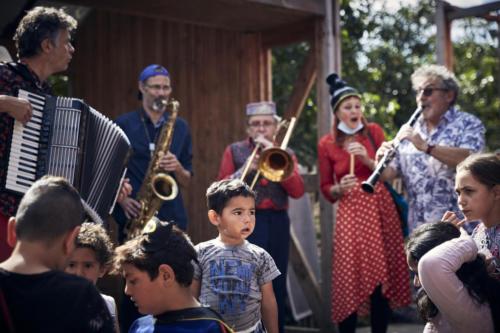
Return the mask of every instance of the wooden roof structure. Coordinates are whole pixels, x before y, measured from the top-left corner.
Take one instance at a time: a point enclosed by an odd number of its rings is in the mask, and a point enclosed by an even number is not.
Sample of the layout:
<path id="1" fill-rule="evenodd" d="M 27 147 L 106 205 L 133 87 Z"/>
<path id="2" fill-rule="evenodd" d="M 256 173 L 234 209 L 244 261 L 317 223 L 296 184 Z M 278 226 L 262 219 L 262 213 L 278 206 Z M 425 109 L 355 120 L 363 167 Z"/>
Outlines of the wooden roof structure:
<path id="1" fill-rule="evenodd" d="M 437 62 L 452 70 L 454 61 L 451 37 L 451 27 L 453 20 L 469 17 L 477 17 L 496 22 L 500 27 L 500 1 L 485 1 L 484 4 L 472 6 L 464 8 L 452 5 L 450 1 L 438 0 L 436 3 L 436 14 L 435 18 L 437 30 Z"/>

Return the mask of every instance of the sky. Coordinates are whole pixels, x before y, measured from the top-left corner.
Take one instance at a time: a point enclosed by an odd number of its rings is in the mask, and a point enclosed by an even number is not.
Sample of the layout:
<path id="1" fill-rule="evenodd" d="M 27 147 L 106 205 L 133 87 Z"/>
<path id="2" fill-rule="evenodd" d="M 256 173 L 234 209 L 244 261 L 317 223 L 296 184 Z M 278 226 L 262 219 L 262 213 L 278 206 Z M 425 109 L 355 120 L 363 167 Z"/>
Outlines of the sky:
<path id="1" fill-rule="evenodd" d="M 496 1 L 497 0 L 448 0 L 447 2 L 455 6 L 460 7 L 470 7 L 484 4 L 489 3 Z M 396 11 L 402 4 L 406 4 L 415 5 L 419 0 L 386 0 L 387 5 L 387 9 Z M 380 3 L 381 5 L 384 1 L 382 0 L 375 0 L 374 3 L 376 4 Z"/>

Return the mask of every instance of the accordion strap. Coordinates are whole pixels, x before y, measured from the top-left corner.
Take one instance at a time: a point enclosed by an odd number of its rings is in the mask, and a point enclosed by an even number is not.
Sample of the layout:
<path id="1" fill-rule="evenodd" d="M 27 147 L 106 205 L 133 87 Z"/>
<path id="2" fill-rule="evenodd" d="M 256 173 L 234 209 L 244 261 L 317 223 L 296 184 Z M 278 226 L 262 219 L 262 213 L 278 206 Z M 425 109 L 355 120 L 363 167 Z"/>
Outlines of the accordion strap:
<path id="1" fill-rule="evenodd" d="M 35 79 L 27 67 L 27 66 L 21 63 L 15 62 L 9 62 L 5 64 L 14 72 L 19 75 L 26 80 L 30 82 L 36 83 L 37 79 L 36 81 Z"/>

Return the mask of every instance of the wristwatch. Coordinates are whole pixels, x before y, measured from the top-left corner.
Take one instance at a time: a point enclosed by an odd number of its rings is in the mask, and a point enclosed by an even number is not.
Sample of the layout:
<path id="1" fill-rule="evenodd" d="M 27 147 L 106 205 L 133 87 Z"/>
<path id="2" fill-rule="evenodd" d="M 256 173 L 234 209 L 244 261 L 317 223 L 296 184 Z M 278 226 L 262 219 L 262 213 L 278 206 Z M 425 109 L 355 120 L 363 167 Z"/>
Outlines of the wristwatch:
<path id="1" fill-rule="evenodd" d="M 431 144 L 427 144 L 426 154 L 429 154 L 430 155 L 432 151 L 435 147 L 435 145 Z"/>

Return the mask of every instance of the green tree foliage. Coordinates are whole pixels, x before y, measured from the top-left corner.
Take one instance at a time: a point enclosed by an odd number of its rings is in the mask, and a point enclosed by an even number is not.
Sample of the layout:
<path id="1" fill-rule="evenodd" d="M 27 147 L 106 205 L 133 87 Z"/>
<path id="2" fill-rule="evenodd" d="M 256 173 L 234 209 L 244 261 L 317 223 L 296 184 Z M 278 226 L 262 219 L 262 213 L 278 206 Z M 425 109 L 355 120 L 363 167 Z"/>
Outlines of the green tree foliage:
<path id="1" fill-rule="evenodd" d="M 495 30 L 490 30 L 491 24 L 483 20 L 473 19 L 469 19 L 464 22 L 465 26 L 465 36 L 458 42 L 454 44 L 454 48 L 455 62 L 454 67 L 461 85 L 461 95 L 459 96 L 458 103 L 464 111 L 468 111 L 478 116 L 483 122 L 487 130 L 486 135 L 486 141 L 489 149 L 492 150 L 500 149 L 500 74 L 498 36 L 499 36 L 498 25 Z"/>
<path id="2" fill-rule="evenodd" d="M 416 6 L 402 6 L 396 13 L 384 9 L 375 11 L 371 0 L 343 1 L 341 4 L 342 70 L 341 76 L 348 84 L 362 91 L 366 118 L 382 125 L 388 137 L 393 137 L 402 124 L 408 120 L 416 105 L 415 97 L 411 85 L 411 73 L 422 64 L 436 62 L 434 14 L 434 0 L 420 1 Z M 487 128 L 487 145 L 491 150 L 500 148 L 500 120 L 499 113 L 500 105 L 499 88 L 500 70 L 498 53 L 498 29 L 482 19 L 460 20 L 461 31 L 465 33 L 454 42 L 455 63 L 454 70 L 461 84 L 461 93 L 458 100 L 459 107 L 463 110 L 477 115 L 484 123 Z M 294 81 L 309 49 L 307 42 L 273 50 L 273 93 L 279 108 L 284 108 L 292 90 Z M 291 143 L 302 163 L 311 166 L 316 165 L 316 111 L 314 91 L 307 101 Z"/>
<path id="3" fill-rule="evenodd" d="M 284 48 L 278 48 L 273 50 L 273 90 L 274 100 L 278 108 L 278 113 L 282 116 L 292 92 L 294 83 L 302 65 L 309 51 L 309 45 L 306 43 L 300 43 Z M 315 93 L 314 88 L 310 95 L 307 99 L 304 108 L 300 114 L 289 145 L 293 148 L 302 164 L 307 165 L 311 167 L 315 165 L 316 157 L 317 128 L 316 121 L 317 110 Z"/>

